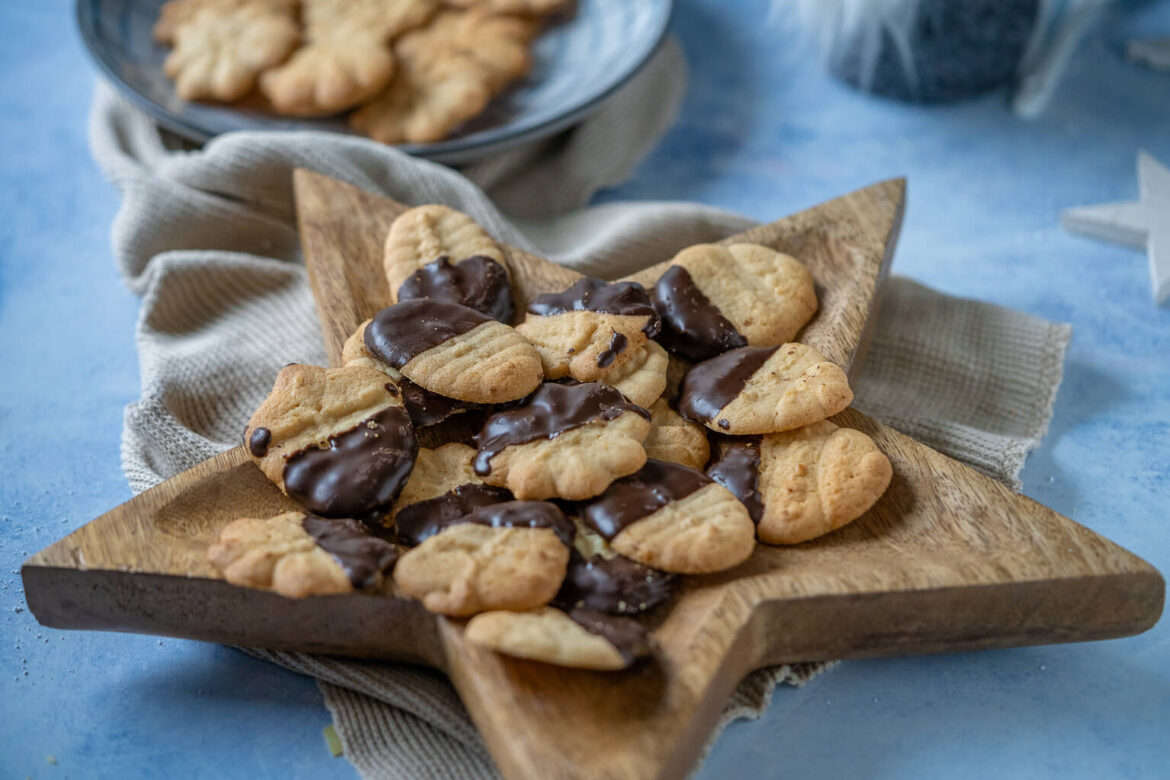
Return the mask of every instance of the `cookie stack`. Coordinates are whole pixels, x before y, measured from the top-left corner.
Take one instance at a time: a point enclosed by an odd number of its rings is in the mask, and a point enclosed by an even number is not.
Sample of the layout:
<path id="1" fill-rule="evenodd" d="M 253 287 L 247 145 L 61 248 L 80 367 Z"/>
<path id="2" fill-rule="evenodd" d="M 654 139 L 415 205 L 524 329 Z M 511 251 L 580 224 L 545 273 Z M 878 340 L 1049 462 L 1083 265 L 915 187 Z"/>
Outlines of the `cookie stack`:
<path id="1" fill-rule="evenodd" d="M 245 98 L 257 87 L 273 110 L 285 116 L 317 117 L 348 113 L 352 129 L 387 144 L 436 142 L 483 111 L 491 99 L 528 73 L 531 66 L 530 46 L 547 20 L 568 12 L 573 0 L 170 0 L 163 5 L 153 33 L 157 41 L 173 48 L 163 67 L 181 99 L 232 102 Z"/>
<path id="2" fill-rule="evenodd" d="M 813 278 L 799 261 L 762 245 L 695 245 L 678 254 L 653 287 L 584 277 L 561 292 L 535 296 L 517 318 L 507 252 L 466 215 L 441 205 L 411 208 L 393 222 L 386 241 L 384 265 L 393 303 L 359 326 L 343 347 L 343 368 L 287 365 L 244 432 L 246 449 L 265 475 L 302 506 L 303 512 L 233 521 L 209 549 L 209 559 L 228 581 L 296 597 L 359 590 L 415 598 L 433 613 L 467 619 L 467 639 L 512 656 L 589 669 L 622 669 L 653 650 L 650 633 L 638 616 L 668 601 L 678 576 L 731 570 L 749 558 L 757 542 L 794 545 L 828 533 L 862 515 L 883 493 L 891 479 L 891 464 L 866 435 L 827 421 L 853 400 L 845 373 L 813 349 L 792 340 L 818 309 Z M 440 425 L 457 416 L 467 425 Z"/>

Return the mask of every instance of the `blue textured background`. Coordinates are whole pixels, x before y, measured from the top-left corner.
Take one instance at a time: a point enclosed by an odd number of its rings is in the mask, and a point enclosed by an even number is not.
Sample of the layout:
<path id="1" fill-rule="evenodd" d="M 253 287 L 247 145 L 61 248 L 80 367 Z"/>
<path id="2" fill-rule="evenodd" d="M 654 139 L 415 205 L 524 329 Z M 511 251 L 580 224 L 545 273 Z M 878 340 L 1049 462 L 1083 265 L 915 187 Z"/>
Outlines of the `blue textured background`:
<path id="1" fill-rule="evenodd" d="M 950 292 L 990 300 L 1074 325 L 1075 333 L 1050 433 L 1024 471 L 1025 492 L 1170 570 L 1166 504 L 1170 494 L 1170 308 L 1153 307 L 1143 255 L 1066 235 L 1057 224 L 1061 207 L 1135 197 L 1134 154 L 1143 147 L 1170 164 L 1170 77 L 1128 65 L 1117 50 L 1127 32 L 1170 34 L 1170 8 L 1145 4 L 1118 17 L 1082 47 L 1048 114 L 1027 124 L 1006 113 L 1002 94 L 958 106 L 924 109 L 873 100 L 836 84 L 780 31 L 763 26 L 766 1 L 681 0 L 674 26 L 691 62 L 691 89 L 678 124 L 629 182 L 602 197 L 694 199 L 767 220 L 893 174 L 910 177 L 909 211 L 895 269 Z M 25 608 L 17 569 L 25 557 L 130 496 L 117 464 L 122 408 L 139 394 L 133 332 L 138 301 L 123 288 L 109 255 L 108 232 L 119 199 L 89 159 L 84 132 L 94 73 L 73 31 L 69 2 L 0 3 L 0 345 L 0 777 L 355 777 L 351 766 L 328 755 L 320 731 L 330 721 L 312 682 L 214 645 L 130 635 L 59 632 L 40 628 Z M 1117 641 L 935 657 L 850 662 L 800 690 L 780 689 L 764 719 L 729 727 L 700 776 L 837 777 L 1170 777 L 1170 628 L 1165 621 L 1143 636 Z"/>

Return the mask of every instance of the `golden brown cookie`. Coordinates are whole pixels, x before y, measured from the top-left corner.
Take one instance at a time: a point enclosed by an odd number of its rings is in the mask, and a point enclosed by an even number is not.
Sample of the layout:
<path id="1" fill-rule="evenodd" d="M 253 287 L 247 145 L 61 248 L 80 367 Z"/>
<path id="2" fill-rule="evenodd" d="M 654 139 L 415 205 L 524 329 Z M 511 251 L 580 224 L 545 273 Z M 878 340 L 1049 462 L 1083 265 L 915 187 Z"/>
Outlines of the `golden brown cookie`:
<path id="1" fill-rule="evenodd" d="M 426 390 L 446 397 L 477 404 L 498 404 L 521 399 L 537 388 L 543 377 L 539 356 L 534 347 L 512 328 L 464 306 L 431 299 L 415 299 L 398 303 L 379 311 L 364 329 L 363 341 L 370 356 L 401 372 L 403 376 Z"/>
<path id="2" fill-rule="evenodd" d="M 608 374 L 619 371 L 636 356 L 647 359 L 656 353 L 639 352 L 643 346 L 658 333 L 659 321 L 647 294 L 640 284 L 629 282 L 608 283 L 594 277 L 584 277 L 560 293 L 538 295 L 529 302 L 525 320 L 516 329 L 534 344 L 540 353 L 546 378 L 557 379 L 568 376 L 583 382 L 599 381 Z M 665 365 L 661 377 L 665 386 Z"/>
<path id="3" fill-rule="evenodd" d="M 668 352 L 654 341 L 648 341 L 622 365 L 607 372 L 598 380 L 618 389 L 633 403 L 648 409 L 662 396 L 667 386 Z"/>
<path id="4" fill-rule="evenodd" d="M 389 44 L 391 38 L 424 23 L 437 9 L 437 0 L 303 0 L 303 17 L 307 42 L 286 64 L 263 73 L 260 88 L 278 113 L 296 116 L 318 116 L 338 113 L 372 98 L 387 86 L 395 72 L 396 61 Z"/>
<path id="5" fill-rule="evenodd" d="M 582 521 L 607 540 L 617 553 L 646 565 L 665 571 L 686 574 L 710 573 L 734 567 L 749 557 L 755 545 L 755 529 L 746 509 L 732 493 L 699 471 L 677 464 L 649 459 L 639 472 L 615 482 L 596 499 L 585 504 L 582 509 Z"/>
<path id="6" fill-rule="evenodd" d="M 228 524 L 208 550 L 209 561 L 232 584 L 272 590 L 290 598 L 341 593 L 380 585 L 386 572 L 397 558 L 397 550 L 392 544 L 370 535 L 361 524 L 349 519 L 327 519 L 290 511 L 268 519 L 242 518 Z"/>
<path id="7" fill-rule="evenodd" d="M 176 24 L 173 31 L 174 48 L 164 62 L 164 73 L 175 82 L 176 93 L 185 100 L 212 99 L 222 101 L 232 101 L 242 97 L 251 90 L 261 72 L 282 62 L 296 46 L 300 37 L 298 27 L 291 13 L 274 5 L 255 3 L 236 5 L 209 5 L 195 10 L 186 18 Z"/>
<path id="8" fill-rule="evenodd" d="M 431 78 L 436 71 L 445 67 L 477 72 L 492 97 L 500 92 L 515 80 L 527 74 L 531 67 L 530 43 L 540 31 L 540 22 L 535 17 L 499 14 L 483 8 L 445 10 L 436 15 L 427 26 L 403 37 L 396 45 L 396 52 L 420 78 Z"/>
<path id="9" fill-rule="evenodd" d="M 429 611 L 445 615 L 463 617 L 494 609 L 526 610 L 547 604 L 556 594 L 564 578 L 572 539 L 562 537 L 567 533 L 571 535 L 573 528 L 556 506 L 546 502 L 511 501 L 483 506 L 426 538 L 418 545 L 404 554 L 394 570 L 394 581 L 405 593 L 419 599 Z"/>
<path id="10" fill-rule="evenodd" d="M 295 364 L 281 369 L 270 394 L 252 417 L 244 433 L 245 447 L 267 477 L 312 513 L 323 516 L 374 519 L 387 511 L 409 475 L 417 449 L 413 428 L 396 389 L 381 372 L 362 366 L 331 369 Z"/>
<path id="11" fill-rule="evenodd" d="M 262 6 L 291 15 L 295 14 L 299 0 L 169 0 L 161 6 L 159 16 L 152 30 L 153 37 L 157 42 L 173 46 L 177 29 L 192 18 L 196 13 L 208 9 L 214 9 L 218 11 L 227 11 L 247 5 Z"/>
<path id="12" fill-rule="evenodd" d="M 589 610 L 572 610 L 569 614 L 549 606 L 525 612 L 500 611 L 486 612 L 476 616 L 468 623 L 465 633 L 467 641 L 503 654 L 565 667 L 607 671 L 625 669 L 640 657 L 650 653 L 652 647 L 647 630 L 632 619 L 611 616 Z"/>
<path id="13" fill-rule="evenodd" d="M 367 320 L 344 342 L 341 359 L 345 366 L 363 366 L 384 372 L 396 386 L 413 425 L 418 428 L 434 425 L 455 415 L 477 407 L 474 404 L 443 396 L 429 391 L 405 378 L 398 369 L 373 356 L 365 346 L 364 338 L 365 330 L 372 320 Z"/>
<path id="14" fill-rule="evenodd" d="M 779 347 L 746 347 L 737 349 L 698 364 L 689 371 L 684 379 L 679 400 L 679 411 L 688 419 L 702 423 L 712 430 L 722 433 L 736 435 L 762 434 L 788 430 L 811 424 L 842 411 L 851 403 L 853 396 L 844 371 L 811 347 L 791 342 Z"/>
<path id="15" fill-rule="evenodd" d="M 758 489 L 764 506 L 757 533 L 762 541 L 772 544 L 794 544 L 813 539 L 843 526 L 864 514 L 886 490 L 892 477 L 892 468 L 889 460 L 864 433 L 824 421 L 799 429 L 763 437 L 759 445 L 760 460 Z"/>
<path id="16" fill-rule="evenodd" d="M 545 383 L 519 407 L 492 415 L 478 437 L 478 452 L 474 463 L 475 471 L 488 484 L 508 488 L 518 499 L 533 500 L 557 497 L 572 500 L 588 498 L 602 492 L 615 478 L 638 471 L 646 459 L 641 443 L 649 431 L 649 412 L 629 402 L 614 388 L 598 383 L 567 385 Z"/>
<path id="17" fill-rule="evenodd" d="M 393 145 L 405 143 L 422 144 L 440 141 L 465 122 L 481 113 L 491 99 L 491 92 L 480 69 L 473 64 L 462 60 L 438 62 L 424 70 L 410 62 L 402 61 L 395 75 L 386 88 L 373 99 L 350 115 L 349 124 L 354 131 L 381 143 Z"/>
<path id="18" fill-rule="evenodd" d="M 392 222 L 383 250 L 383 266 L 394 303 L 398 302 L 400 289 L 432 264 L 445 259 L 451 266 L 462 271 L 471 261 L 486 260 L 503 270 L 507 282 L 508 270 L 504 252 L 497 242 L 466 214 L 439 204 L 428 204 L 406 210 Z M 488 310 L 497 307 L 498 294 L 485 293 L 468 297 L 494 301 L 491 305 L 476 306 L 465 300 L 455 301 L 507 323 L 512 317 L 501 317 Z M 473 274 L 488 277 L 492 266 L 481 266 Z M 407 294 L 406 299 L 425 296 Z M 510 293 L 506 303 L 511 304 Z"/>
<path id="19" fill-rule="evenodd" d="M 745 346 L 775 346 L 792 340 L 818 308 L 813 279 L 807 269 L 794 258 L 761 245 L 751 244 L 716 245 L 702 244 L 690 247 L 677 254 L 651 292 L 655 307 L 662 319 L 662 331 L 658 338 L 667 348 L 692 360 L 705 360 L 729 350 Z"/>
<path id="20" fill-rule="evenodd" d="M 699 424 L 687 421 L 673 409 L 665 399 L 660 399 L 650 407 L 651 416 L 651 430 L 643 445 L 649 458 L 677 463 L 696 469 L 702 469 L 710 457 L 710 450 L 705 428 Z"/>
<path id="21" fill-rule="evenodd" d="M 567 611 L 577 608 L 590 609 L 614 615 L 634 615 L 648 610 L 668 600 L 673 591 L 674 575 L 647 566 L 619 555 L 602 537 L 577 518 L 573 518 L 577 529 L 564 582 L 552 604 Z"/>

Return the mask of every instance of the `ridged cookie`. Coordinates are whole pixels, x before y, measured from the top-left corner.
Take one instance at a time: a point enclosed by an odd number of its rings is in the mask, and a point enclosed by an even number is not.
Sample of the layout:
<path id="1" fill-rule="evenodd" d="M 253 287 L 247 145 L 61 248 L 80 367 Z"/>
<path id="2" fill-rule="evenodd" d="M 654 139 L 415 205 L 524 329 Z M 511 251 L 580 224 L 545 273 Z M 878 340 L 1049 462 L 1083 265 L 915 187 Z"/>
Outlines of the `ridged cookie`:
<path id="1" fill-rule="evenodd" d="M 385 571 L 392 567 L 397 557 L 397 550 L 392 544 L 370 535 L 360 523 L 350 519 L 327 519 L 290 511 L 271 518 L 242 518 L 229 523 L 208 550 L 208 560 L 232 584 L 272 590 L 290 598 L 341 593 L 380 585 Z"/>
<path id="2" fill-rule="evenodd" d="M 301 36 L 291 11 L 272 4 L 254 3 L 234 5 L 209 5 L 195 10 L 187 17 L 175 24 L 172 33 L 174 48 L 164 62 L 164 73 L 175 82 L 176 94 L 186 100 L 212 99 L 225 102 L 237 100 L 249 92 L 262 72 L 282 62 L 296 46 Z"/>
<path id="3" fill-rule="evenodd" d="M 471 403 L 498 404 L 521 399 L 537 388 L 543 379 L 540 358 L 534 347 L 512 328 L 464 306 L 430 299 L 416 299 L 397 303 L 378 312 L 364 329 L 363 340 L 369 354 L 396 369 L 409 380 L 433 393 Z"/>
<path id="4" fill-rule="evenodd" d="M 842 411 L 851 403 L 853 396 L 844 371 L 811 347 L 791 342 L 779 347 L 747 347 L 734 350 L 696 365 L 685 376 L 680 393 L 679 410 L 687 419 L 703 423 L 713 431 L 734 435 L 762 434 L 788 430 L 811 424 Z"/>
<path id="5" fill-rule="evenodd" d="M 864 514 L 884 493 L 892 477 L 892 468 L 889 460 L 864 433 L 823 421 L 800 429 L 763 437 L 760 443 L 759 490 L 763 506 L 758 532 L 760 540 L 772 544 L 795 544 L 813 539 L 843 526 Z"/>
<path id="6" fill-rule="evenodd" d="M 582 521 L 608 541 L 613 549 L 623 556 L 663 571 L 686 574 L 710 573 L 734 567 L 749 557 L 755 545 L 755 528 L 745 508 L 728 490 L 697 470 L 664 461 L 650 460 L 638 473 L 614 482 L 603 494 L 582 506 Z"/>
<path id="7" fill-rule="evenodd" d="M 389 377 L 397 388 L 413 424 L 417 429 L 436 424 L 454 415 L 476 408 L 476 404 L 446 397 L 429 391 L 405 378 L 399 370 L 372 355 L 366 347 L 364 339 L 365 331 L 371 320 L 367 320 L 361 324 L 355 332 L 344 342 L 341 359 L 345 366 L 363 366 L 381 371 Z"/>
<path id="8" fill-rule="evenodd" d="M 383 266 L 393 299 L 396 303 L 399 289 L 411 276 L 429 264 L 444 258 L 456 266 L 467 259 L 475 257 L 485 258 L 499 265 L 507 273 L 507 266 L 503 250 L 472 218 L 461 212 L 439 204 L 426 204 L 405 211 L 392 222 L 384 245 Z"/>
<path id="9" fill-rule="evenodd" d="M 566 385 L 545 383 L 521 406 L 491 416 L 477 438 L 478 450 L 474 464 L 475 472 L 488 484 L 508 488 L 518 498 L 528 500 L 555 498 L 578 500 L 598 495 L 615 479 L 638 470 L 646 460 L 642 443 L 649 430 L 649 412 L 627 401 L 615 388 L 597 383 Z"/>
<path id="10" fill-rule="evenodd" d="M 654 341 L 648 341 L 622 365 L 603 374 L 598 381 L 616 388 L 632 402 L 648 410 L 663 394 L 666 389 L 669 360 L 667 351 Z"/>
<path id="11" fill-rule="evenodd" d="M 535 345 L 541 356 L 546 378 L 557 379 L 567 376 L 585 382 L 601 380 L 607 373 L 618 371 L 641 351 L 642 346 L 658 333 L 659 319 L 642 285 L 631 282 L 608 283 L 594 277 L 584 277 L 562 292 L 537 296 L 528 305 L 525 320 L 516 329 Z"/>
<path id="12" fill-rule="evenodd" d="M 244 433 L 246 449 L 268 478 L 315 515 L 373 520 L 388 510 L 409 475 L 417 449 L 413 428 L 396 389 L 382 372 L 361 366 L 326 369 L 309 365 L 292 364 L 280 370 L 271 393 L 253 415 Z"/>
<path id="13" fill-rule="evenodd" d="M 663 397 L 650 407 L 651 417 L 651 430 L 643 444 L 649 458 L 677 463 L 696 469 L 703 469 L 710 456 L 710 450 L 706 429 L 701 425 L 686 420 L 673 409 Z"/>
<path id="14" fill-rule="evenodd" d="M 474 644 L 511 656 L 565 667 L 609 671 L 625 669 L 640 657 L 647 655 L 653 650 L 647 630 L 632 619 L 612 616 L 590 610 L 573 610 L 567 613 L 557 609 L 545 607 L 525 612 L 499 611 L 483 613 L 471 619 L 465 631 L 465 638 Z"/>
<path id="15" fill-rule="evenodd" d="M 432 535 L 403 555 L 394 571 L 394 582 L 406 593 L 420 600 L 429 611 L 450 616 L 464 617 L 495 609 L 526 610 L 547 604 L 556 595 L 564 578 L 572 539 L 563 537 L 574 529 L 555 505 L 545 502 L 512 501 L 480 507 L 453 524 Z"/>
<path id="16" fill-rule="evenodd" d="M 701 361 L 742 346 L 772 346 L 790 342 L 818 309 L 814 283 L 809 271 L 794 258 L 761 245 L 737 243 L 727 247 L 713 243 L 688 247 L 673 258 L 670 266 L 654 286 L 651 297 L 662 320 L 661 344 L 689 359 Z"/>

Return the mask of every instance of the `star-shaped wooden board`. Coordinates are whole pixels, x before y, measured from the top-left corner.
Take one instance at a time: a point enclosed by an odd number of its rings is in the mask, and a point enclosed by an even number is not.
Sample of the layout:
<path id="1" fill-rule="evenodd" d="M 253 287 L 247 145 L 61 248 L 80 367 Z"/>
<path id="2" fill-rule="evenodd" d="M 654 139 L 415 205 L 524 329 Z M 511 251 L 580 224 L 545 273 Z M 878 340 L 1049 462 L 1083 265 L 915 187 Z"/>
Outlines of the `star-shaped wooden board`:
<path id="1" fill-rule="evenodd" d="M 720 575 L 684 578 L 679 595 L 655 622 L 658 656 L 621 673 L 587 672 L 503 657 L 464 642 L 461 622 L 437 618 L 392 591 L 290 600 L 272 593 L 226 584 L 206 562 L 206 547 L 228 521 L 241 516 L 266 516 L 295 507 L 246 457 L 241 447 L 223 453 L 121 505 L 29 559 L 22 568 L 27 602 L 42 624 L 63 628 L 133 631 L 301 651 L 415 662 L 441 668 L 451 677 L 504 775 L 511 778 L 682 777 L 693 767 L 726 699 L 745 674 L 758 667 L 785 662 L 948 651 L 1109 638 L 1137 633 L 1154 625 L 1161 612 L 1165 586 L 1159 572 L 1131 553 L 1055 512 L 851 409 L 832 420 L 867 433 L 890 458 L 895 473 L 889 490 L 862 519 L 816 541 L 788 548 L 760 546 L 746 564 Z M 905 185 L 892 179 L 730 238 L 772 245 L 803 260 L 816 278 L 821 309 L 799 338 L 848 368 L 859 353 L 900 226 Z M 336 362 L 343 342 L 358 324 L 389 302 L 381 267 L 382 246 L 390 221 L 407 206 L 311 172 L 297 171 L 295 185 L 303 248 L 330 358 Z M 538 293 L 564 289 L 578 274 L 513 248 L 507 250 L 519 304 Z M 635 275 L 642 282 L 653 282 L 662 265 Z"/>

